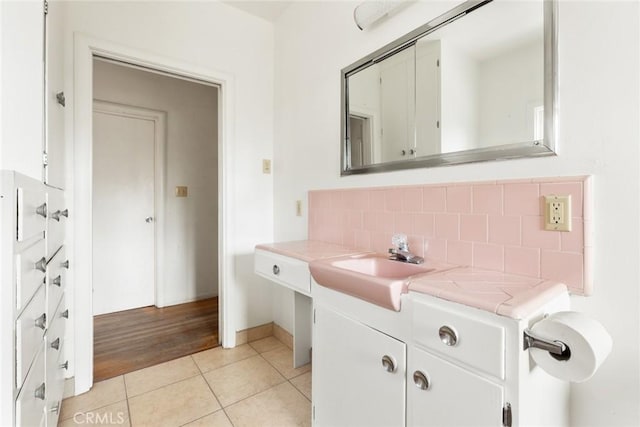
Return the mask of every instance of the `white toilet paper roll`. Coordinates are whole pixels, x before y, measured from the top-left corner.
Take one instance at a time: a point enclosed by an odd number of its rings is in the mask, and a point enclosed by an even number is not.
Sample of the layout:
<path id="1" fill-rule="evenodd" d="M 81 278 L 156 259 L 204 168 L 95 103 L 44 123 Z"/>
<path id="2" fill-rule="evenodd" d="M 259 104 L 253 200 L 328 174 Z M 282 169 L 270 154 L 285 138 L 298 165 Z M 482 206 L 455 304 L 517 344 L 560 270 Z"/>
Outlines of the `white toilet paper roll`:
<path id="1" fill-rule="evenodd" d="M 591 378 L 610 352 L 612 347 L 612 338 L 600 323 L 581 313 L 568 311 L 566 312 L 557 312 L 534 324 L 531 330 L 537 336 L 552 341 L 561 341 L 569 347 L 570 354 L 568 359 L 557 358 L 547 351 L 536 348 L 530 348 L 531 356 L 538 365 L 552 376 L 563 380 L 575 382 L 582 382 Z"/>

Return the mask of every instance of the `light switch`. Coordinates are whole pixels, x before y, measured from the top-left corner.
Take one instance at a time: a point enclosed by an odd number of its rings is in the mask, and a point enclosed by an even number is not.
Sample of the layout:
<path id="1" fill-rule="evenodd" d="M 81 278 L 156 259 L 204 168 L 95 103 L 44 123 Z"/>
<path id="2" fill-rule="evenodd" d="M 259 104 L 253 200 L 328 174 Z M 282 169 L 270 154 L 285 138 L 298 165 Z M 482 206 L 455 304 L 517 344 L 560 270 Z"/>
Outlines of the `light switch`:
<path id="1" fill-rule="evenodd" d="M 175 189 L 175 196 L 178 197 L 187 197 L 188 195 L 188 187 L 186 186 L 176 186 Z"/>
<path id="2" fill-rule="evenodd" d="M 269 159 L 263 159 L 262 164 L 262 169 L 264 174 L 270 174 L 271 172 L 271 160 Z"/>

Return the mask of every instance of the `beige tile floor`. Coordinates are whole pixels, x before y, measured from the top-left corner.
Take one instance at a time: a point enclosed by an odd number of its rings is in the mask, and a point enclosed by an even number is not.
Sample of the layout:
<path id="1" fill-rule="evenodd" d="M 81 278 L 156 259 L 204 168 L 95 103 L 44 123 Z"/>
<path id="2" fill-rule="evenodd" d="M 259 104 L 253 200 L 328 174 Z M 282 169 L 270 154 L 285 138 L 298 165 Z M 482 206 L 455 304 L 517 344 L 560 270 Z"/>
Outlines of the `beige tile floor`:
<path id="1" fill-rule="evenodd" d="M 155 427 L 202 426 L 309 426 L 311 422 L 311 365 L 306 365 L 297 369 L 293 368 L 291 350 L 274 337 L 269 337 L 230 349 L 216 348 L 150 367 L 97 383 L 88 393 L 63 400 L 59 426 L 64 427 L 83 425 L 151 426 Z"/>

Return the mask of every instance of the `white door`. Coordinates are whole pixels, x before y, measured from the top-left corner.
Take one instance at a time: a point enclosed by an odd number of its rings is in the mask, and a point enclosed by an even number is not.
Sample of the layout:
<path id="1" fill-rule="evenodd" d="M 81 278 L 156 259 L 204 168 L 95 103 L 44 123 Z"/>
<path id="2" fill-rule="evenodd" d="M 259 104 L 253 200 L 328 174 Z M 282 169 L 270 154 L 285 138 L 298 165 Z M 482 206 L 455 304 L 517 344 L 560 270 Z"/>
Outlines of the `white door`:
<path id="1" fill-rule="evenodd" d="M 154 210 L 154 160 L 155 122 L 144 118 L 109 112 L 100 112 L 94 108 L 93 119 L 93 315 L 152 305 L 155 301 Z"/>

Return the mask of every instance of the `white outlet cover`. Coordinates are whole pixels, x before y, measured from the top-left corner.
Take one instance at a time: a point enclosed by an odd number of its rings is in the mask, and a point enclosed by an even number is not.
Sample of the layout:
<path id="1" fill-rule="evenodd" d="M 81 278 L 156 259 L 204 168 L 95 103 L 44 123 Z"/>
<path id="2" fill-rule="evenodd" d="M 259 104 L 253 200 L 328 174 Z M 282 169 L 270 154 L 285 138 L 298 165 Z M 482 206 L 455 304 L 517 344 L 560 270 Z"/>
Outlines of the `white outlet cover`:
<path id="1" fill-rule="evenodd" d="M 546 195 L 544 198 L 544 222 L 545 230 L 554 231 L 571 231 L 572 220 L 571 207 L 571 195 Z"/>

